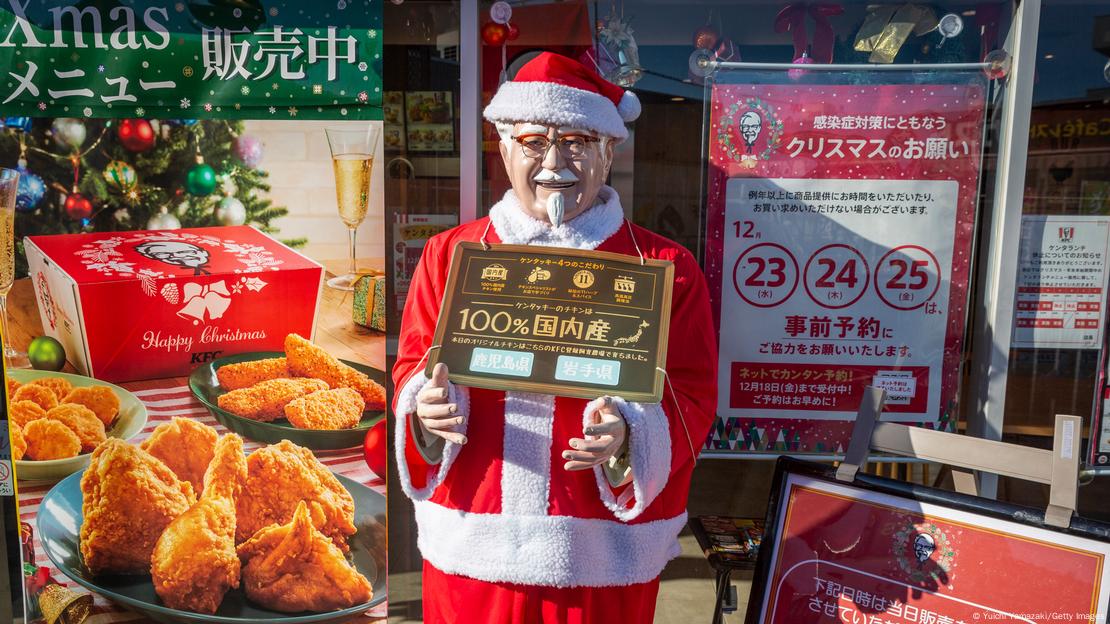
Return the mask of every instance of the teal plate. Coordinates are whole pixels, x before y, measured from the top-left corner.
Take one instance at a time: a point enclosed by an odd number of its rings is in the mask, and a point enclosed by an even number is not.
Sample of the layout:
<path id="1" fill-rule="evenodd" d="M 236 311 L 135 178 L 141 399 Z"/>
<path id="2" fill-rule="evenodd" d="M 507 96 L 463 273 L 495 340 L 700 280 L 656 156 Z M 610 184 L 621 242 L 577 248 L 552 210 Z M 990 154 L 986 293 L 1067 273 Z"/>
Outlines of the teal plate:
<path id="1" fill-rule="evenodd" d="M 351 493 L 355 503 L 356 534 L 349 538 L 350 551 L 349 560 L 373 584 L 373 597 L 370 602 L 343 610 L 323 613 L 288 614 L 261 608 L 248 601 L 240 589 L 228 591 L 215 615 L 199 614 L 165 607 L 156 593 L 150 575 L 111 575 L 91 576 L 80 555 L 79 528 L 83 520 L 80 481 L 84 471 L 71 475 L 58 483 L 45 495 L 39 508 L 36 529 L 51 563 L 65 575 L 84 587 L 122 606 L 159 622 L 176 623 L 208 622 L 233 624 L 267 623 L 290 624 L 320 624 L 344 622 L 386 600 L 386 571 L 378 569 L 377 561 L 385 562 L 385 528 L 386 500 L 382 495 L 344 476 L 336 475 L 341 484 Z"/>
<path id="2" fill-rule="evenodd" d="M 331 450 L 362 446 L 367 430 L 384 417 L 384 411 L 366 411 L 358 425 L 352 429 L 334 430 L 301 429 L 295 427 L 283 418 L 270 422 L 261 422 L 241 417 L 220 408 L 217 403 L 217 397 L 227 392 L 219 386 L 216 370 L 223 365 L 285 356 L 284 352 L 251 352 L 217 359 L 194 370 L 189 379 L 189 385 L 192 392 L 209 410 L 217 421 L 229 429 L 251 440 L 266 443 L 277 443 L 284 440 L 315 450 Z M 384 385 L 386 376 L 384 372 L 358 363 L 343 361 L 347 365 L 365 374 L 378 383 Z"/>

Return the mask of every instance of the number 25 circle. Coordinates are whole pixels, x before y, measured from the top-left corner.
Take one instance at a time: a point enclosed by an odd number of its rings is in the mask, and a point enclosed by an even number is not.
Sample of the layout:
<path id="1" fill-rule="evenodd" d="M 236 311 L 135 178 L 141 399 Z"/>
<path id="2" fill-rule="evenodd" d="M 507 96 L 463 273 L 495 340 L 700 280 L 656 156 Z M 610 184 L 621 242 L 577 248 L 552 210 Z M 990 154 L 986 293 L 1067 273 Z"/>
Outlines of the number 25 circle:
<path id="1" fill-rule="evenodd" d="M 925 248 L 917 245 L 904 245 L 890 250 L 881 258 L 875 273 L 874 285 L 879 298 L 890 307 L 900 310 L 913 310 L 919 308 L 934 297 L 940 287 L 940 265 L 934 254 Z"/>
<path id="2" fill-rule="evenodd" d="M 752 306 L 764 308 L 777 306 L 789 299 L 797 287 L 799 271 L 797 263 L 793 256 L 786 248 L 774 243 L 760 243 L 745 250 L 736 261 L 733 271 L 733 281 L 734 287 L 741 298 Z"/>

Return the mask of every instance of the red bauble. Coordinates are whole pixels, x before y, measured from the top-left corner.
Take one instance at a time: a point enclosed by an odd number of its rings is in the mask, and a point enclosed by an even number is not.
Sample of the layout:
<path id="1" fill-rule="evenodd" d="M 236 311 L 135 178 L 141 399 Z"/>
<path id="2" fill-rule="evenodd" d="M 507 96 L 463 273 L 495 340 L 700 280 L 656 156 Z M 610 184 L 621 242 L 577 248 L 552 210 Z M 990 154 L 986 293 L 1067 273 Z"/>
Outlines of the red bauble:
<path id="1" fill-rule="evenodd" d="M 120 143 L 129 150 L 135 152 L 143 152 L 152 148 L 155 142 L 155 133 L 150 123 L 144 119 L 124 119 L 119 122 L 117 129 L 117 135 Z"/>
<path id="2" fill-rule="evenodd" d="M 503 24 L 498 24 L 494 22 L 488 22 L 481 28 L 481 38 L 485 44 L 493 46 L 500 46 L 505 42 L 509 34 L 509 28 Z"/>
<path id="3" fill-rule="evenodd" d="M 710 24 L 706 24 L 699 28 L 694 32 L 693 41 L 694 46 L 699 49 L 712 50 L 717 44 L 720 38 L 720 34 L 716 28 Z"/>
<path id="4" fill-rule="evenodd" d="M 510 41 L 514 41 L 518 39 L 520 34 L 519 28 L 514 24 L 509 23 L 508 28 L 507 39 Z"/>
<path id="5" fill-rule="evenodd" d="M 64 204 L 64 208 L 68 216 L 75 220 L 80 220 L 88 218 L 93 213 L 93 207 L 91 201 L 80 193 L 75 192 L 68 195 Z"/>
<path id="6" fill-rule="evenodd" d="M 369 429 L 364 440 L 364 458 L 368 466 L 375 474 L 384 479 L 386 475 L 388 438 L 385 418 Z"/>

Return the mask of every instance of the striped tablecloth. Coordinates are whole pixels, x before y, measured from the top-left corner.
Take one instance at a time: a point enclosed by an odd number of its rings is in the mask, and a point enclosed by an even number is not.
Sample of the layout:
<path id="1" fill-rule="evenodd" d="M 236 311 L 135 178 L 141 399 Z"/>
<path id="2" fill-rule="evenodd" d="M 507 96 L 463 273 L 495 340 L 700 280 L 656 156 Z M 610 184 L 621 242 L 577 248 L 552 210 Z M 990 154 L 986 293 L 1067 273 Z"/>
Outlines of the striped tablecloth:
<path id="1" fill-rule="evenodd" d="M 148 411 L 148 424 L 130 442 L 141 443 L 159 425 L 177 417 L 188 417 L 212 426 L 222 434 L 228 431 L 215 420 L 204 406 L 194 398 L 187 386 L 173 384 L 160 388 L 151 388 L 149 383 L 144 383 L 145 389 L 132 391 L 145 405 Z M 364 484 L 380 493 L 385 494 L 385 482 L 367 468 L 360 448 L 334 451 L 315 451 L 316 456 L 334 472 Z M 55 484 L 40 482 L 19 482 L 17 488 L 20 519 L 35 528 L 39 504 L 46 493 Z M 87 624 L 101 624 L 111 622 L 127 622 L 144 623 L 152 621 L 117 605 L 94 593 L 94 605 Z M 36 532 L 34 541 L 36 564 L 50 569 L 51 576 L 60 583 L 79 593 L 88 593 L 85 589 L 60 573 L 50 562 Z M 365 624 L 386 616 L 386 606 L 384 602 L 366 615 L 351 621 Z M 247 451 L 255 450 L 265 445 L 244 439 Z"/>

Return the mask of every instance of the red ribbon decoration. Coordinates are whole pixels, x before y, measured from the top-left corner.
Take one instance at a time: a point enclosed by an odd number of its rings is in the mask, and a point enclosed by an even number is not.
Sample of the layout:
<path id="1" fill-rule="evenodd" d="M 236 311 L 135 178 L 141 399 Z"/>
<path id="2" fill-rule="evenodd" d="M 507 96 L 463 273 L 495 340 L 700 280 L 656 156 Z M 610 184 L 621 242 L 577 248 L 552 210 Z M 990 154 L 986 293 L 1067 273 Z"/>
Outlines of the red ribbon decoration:
<path id="1" fill-rule="evenodd" d="M 828 64 L 832 62 L 835 37 L 833 29 L 827 18 L 844 13 L 843 5 L 833 3 L 812 3 L 800 2 L 788 5 L 779 12 L 774 21 L 775 32 L 782 33 L 791 30 L 794 44 L 794 59 L 799 58 L 808 49 L 810 56 L 818 63 Z M 807 15 L 814 19 L 815 29 L 812 46 L 810 46 L 806 24 Z"/>

